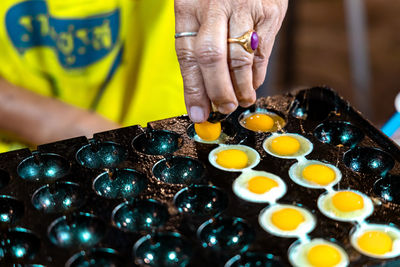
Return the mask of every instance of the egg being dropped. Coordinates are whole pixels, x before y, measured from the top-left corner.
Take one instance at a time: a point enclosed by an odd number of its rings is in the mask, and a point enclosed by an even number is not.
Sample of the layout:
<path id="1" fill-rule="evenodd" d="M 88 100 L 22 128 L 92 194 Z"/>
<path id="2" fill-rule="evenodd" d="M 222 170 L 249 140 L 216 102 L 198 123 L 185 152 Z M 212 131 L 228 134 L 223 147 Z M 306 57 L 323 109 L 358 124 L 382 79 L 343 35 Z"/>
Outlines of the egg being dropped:
<path id="1" fill-rule="evenodd" d="M 320 238 L 317 238 L 310 241 L 303 241 L 305 242 L 296 241 L 289 249 L 288 255 L 290 263 L 294 266 L 299 267 L 307 266 L 318 267 L 343 267 L 348 265 L 349 261 L 348 257 L 345 251 L 338 245 Z"/>
<path id="2" fill-rule="evenodd" d="M 208 141 L 213 141 L 218 139 L 221 134 L 221 123 L 219 122 L 215 123 L 211 123 L 207 121 L 206 121 L 202 123 L 195 123 L 194 126 L 196 134 L 203 140 Z"/>
<path id="3" fill-rule="evenodd" d="M 266 152 L 275 157 L 291 159 L 301 157 L 306 155 L 310 153 L 313 148 L 313 144 L 309 140 L 304 137 L 300 135 L 291 133 L 279 134 L 274 133 L 263 142 L 263 147 Z"/>

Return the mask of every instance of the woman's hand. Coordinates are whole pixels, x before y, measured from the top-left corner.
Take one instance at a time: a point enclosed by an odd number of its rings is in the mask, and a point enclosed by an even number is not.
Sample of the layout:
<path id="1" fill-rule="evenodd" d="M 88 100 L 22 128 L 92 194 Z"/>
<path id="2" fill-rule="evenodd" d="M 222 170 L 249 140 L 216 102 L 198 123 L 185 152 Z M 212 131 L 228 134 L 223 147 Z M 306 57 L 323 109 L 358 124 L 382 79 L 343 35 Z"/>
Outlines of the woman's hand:
<path id="1" fill-rule="evenodd" d="M 201 122 L 207 120 L 210 110 L 210 103 L 213 103 L 220 113 L 227 114 L 235 110 L 238 105 L 247 107 L 254 103 L 256 98 L 255 90 L 262 84 L 265 78 L 268 61 L 276 35 L 286 12 L 288 0 L 175 0 L 176 32 L 198 32 L 197 36 L 176 38 L 176 50 L 183 77 L 186 107 L 190 117 L 195 122 Z M 254 54 L 247 52 L 240 44 L 227 42 L 227 38 L 238 38 L 250 30 L 257 31 L 259 38 L 259 45 Z"/>

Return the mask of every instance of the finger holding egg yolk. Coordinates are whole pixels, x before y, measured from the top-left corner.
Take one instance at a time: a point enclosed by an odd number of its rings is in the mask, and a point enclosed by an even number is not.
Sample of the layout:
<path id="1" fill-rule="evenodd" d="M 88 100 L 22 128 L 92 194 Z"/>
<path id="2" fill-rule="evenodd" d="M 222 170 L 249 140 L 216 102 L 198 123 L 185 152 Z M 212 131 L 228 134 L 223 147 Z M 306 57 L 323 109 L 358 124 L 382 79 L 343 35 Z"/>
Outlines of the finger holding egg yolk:
<path id="1" fill-rule="evenodd" d="M 309 140 L 302 136 L 297 134 L 289 133 L 284 134 L 274 134 L 264 140 L 263 147 L 266 152 L 271 155 L 275 157 L 281 158 L 290 159 L 301 157 L 308 155 L 313 149 L 313 144 Z"/>
<path id="2" fill-rule="evenodd" d="M 259 223 L 262 228 L 266 231 L 276 236 L 283 237 L 300 237 L 304 236 L 315 228 L 316 222 L 314 216 L 307 210 L 301 207 L 296 206 L 292 205 L 282 204 L 274 204 L 261 211 L 259 217 Z"/>
<path id="3" fill-rule="evenodd" d="M 296 183 L 304 187 L 311 188 L 325 189 L 333 186 L 341 180 L 342 176 L 340 170 L 336 167 L 330 164 L 318 161 L 313 160 L 307 161 L 309 160 L 296 163 L 291 166 L 289 170 L 289 177 Z"/>
<path id="4" fill-rule="evenodd" d="M 362 221 L 366 218 L 372 214 L 374 208 L 371 199 L 363 193 L 353 190 L 343 190 L 337 191 L 327 192 L 321 195 L 318 200 L 318 207 L 321 212 L 326 216 L 332 219 L 340 221 L 348 221 L 346 222 L 355 221 Z"/>
<path id="5" fill-rule="evenodd" d="M 334 243 L 325 240 L 320 238 L 317 238 L 310 241 L 303 242 L 297 241 L 291 245 L 288 252 L 289 260 L 292 265 L 296 267 L 310 266 L 315 267 L 341 267 L 348 266 L 349 262 L 348 256 L 342 247 Z"/>
<path id="6" fill-rule="evenodd" d="M 211 151 L 209 155 L 209 160 L 211 164 L 215 167 L 225 171 L 241 171 L 245 169 L 254 167 L 258 164 L 260 160 L 260 156 L 257 151 L 250 147 L 242 145 L 220 145 L 220 146 Z"/>
<path id="7" fill-rule="evenodd" d="M 247 201 L 255 203 L 274 203 L 278 199 L 282 197 L 286 192 L 286 185 L 280 177 L 271 173 L 265 172 L 264 171 L 246 170 L 233 182 L 232 189 L 235 194 L 240 198 Z"/>

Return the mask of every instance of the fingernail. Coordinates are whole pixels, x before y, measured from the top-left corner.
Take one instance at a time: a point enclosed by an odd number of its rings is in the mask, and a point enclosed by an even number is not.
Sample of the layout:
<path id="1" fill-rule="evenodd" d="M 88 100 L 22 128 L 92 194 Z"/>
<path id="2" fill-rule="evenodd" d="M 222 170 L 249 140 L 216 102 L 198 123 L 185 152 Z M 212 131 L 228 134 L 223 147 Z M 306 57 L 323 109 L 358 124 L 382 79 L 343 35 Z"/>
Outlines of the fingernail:
<path id="1" fill-rule="evenodd" d="M 198 106 L 192 106 L 190 109 L 189 114 L 191 119 L 194 123 L 198 123 L 204 121 L 205 119 L 204 112 L 203 108 L 202 108 Z"/>
<path id="2" fill-rule="evenodd" d="M 232 103 L 228 103 L 228 104 L 219 105 L 218 107 L 218 111 L 224 114 L 227 114 L 232 112 L 236 109 L 236 105 Z"/>

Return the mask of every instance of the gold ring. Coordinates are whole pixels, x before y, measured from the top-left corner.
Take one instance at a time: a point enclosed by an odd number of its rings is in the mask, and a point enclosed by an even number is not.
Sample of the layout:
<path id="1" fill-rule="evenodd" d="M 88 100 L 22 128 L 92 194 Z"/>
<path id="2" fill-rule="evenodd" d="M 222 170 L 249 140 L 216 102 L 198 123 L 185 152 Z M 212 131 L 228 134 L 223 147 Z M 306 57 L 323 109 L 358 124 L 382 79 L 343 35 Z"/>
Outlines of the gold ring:
<path id="1" fill-rule="evenodd" d="M 228 43 L 237 43 L 241 45 L 246 51 L 250 53 L 254 53 L 258 47 L 259 43 L 259 38 L 257 32 L 253 30 L 249 30 L 249 31 L 245 33 L 245 34 L 237 38 L 230 38 L 228 39 Z"/>

